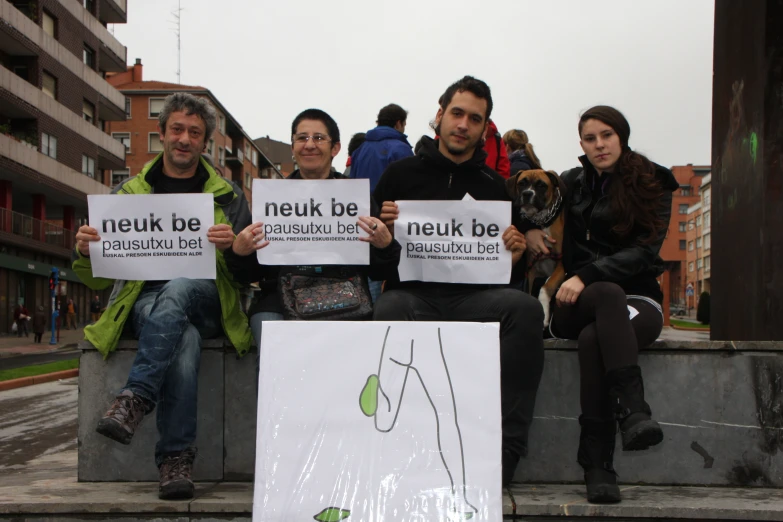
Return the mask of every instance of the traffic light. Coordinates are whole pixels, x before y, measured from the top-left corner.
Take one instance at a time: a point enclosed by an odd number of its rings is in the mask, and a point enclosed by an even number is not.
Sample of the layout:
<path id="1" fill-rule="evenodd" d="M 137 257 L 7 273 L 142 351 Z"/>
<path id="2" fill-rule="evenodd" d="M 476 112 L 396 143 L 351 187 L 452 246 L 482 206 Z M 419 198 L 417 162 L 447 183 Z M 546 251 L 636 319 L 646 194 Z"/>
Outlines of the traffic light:
<path id="1" fill-rule="evenodd" d="M 55 292 L 56 289 L 59 283 L 59 272 L 56 268 L 52 268 L 52 270 L 50 274 L 49 283 L 49 287 L 51 292 Z"/>

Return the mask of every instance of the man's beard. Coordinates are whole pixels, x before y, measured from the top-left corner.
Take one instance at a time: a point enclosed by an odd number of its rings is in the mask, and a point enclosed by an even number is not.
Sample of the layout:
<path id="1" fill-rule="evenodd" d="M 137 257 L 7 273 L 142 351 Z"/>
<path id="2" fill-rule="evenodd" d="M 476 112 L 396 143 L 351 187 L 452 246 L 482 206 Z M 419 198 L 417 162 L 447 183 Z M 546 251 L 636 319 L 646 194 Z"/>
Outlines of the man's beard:
<path id="1" fill-rule="evenodd" d="M 177 159 L 175 155 L 175 149 L 170 149 L 167 153 L 170 163 L 180 169 L 187 169 L 191 167 L 196 164 L 198 160 L 198 156 L 192 155 L 190 159 Z"/>
<path id="2" fill-rule="evenodd" d="M 474 142 L 467 142 L 464 146 L 460 148 L 456 148 L 449 144 L 449 142 L 445 142 L 446 148 L 449 154 L 456 156 L 460 156 L 468 152 L 474 153 L 479 144 L 478 140 Z"/>

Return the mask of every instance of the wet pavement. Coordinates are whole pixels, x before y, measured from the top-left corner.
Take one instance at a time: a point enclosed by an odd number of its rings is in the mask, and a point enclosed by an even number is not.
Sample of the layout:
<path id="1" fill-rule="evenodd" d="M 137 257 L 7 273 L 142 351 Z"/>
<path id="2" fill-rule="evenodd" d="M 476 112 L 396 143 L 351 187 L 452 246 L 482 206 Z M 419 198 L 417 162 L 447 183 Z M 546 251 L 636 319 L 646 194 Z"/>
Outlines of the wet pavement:
<path id="1" fill-rule="evenodd" d="M 30 462 L 38 458 L 70 450 L 75 450 L 77 446 L 77 415 L 78 377 L 64 380 L 0 392 L 0 476 L 7 477 L 13 475 L 13 470 L 22 470 Z"/>

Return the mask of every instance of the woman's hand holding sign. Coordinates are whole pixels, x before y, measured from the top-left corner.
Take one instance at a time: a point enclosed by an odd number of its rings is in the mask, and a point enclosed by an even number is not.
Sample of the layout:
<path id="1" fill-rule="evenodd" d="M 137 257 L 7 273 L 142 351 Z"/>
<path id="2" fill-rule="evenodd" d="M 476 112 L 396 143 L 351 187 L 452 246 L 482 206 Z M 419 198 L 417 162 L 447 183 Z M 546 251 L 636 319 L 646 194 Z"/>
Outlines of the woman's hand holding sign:
<path id="1" fill-rule="evenodd" d="M 384 201 L 381 210 L 380 214 L 380 218 L 386 226 L 393 238 L 394 232 L 394 222 L 399 216 L 399 211 L 398 206 L 395 202 L 391 201 Z"/>
<path id="2" fill-rule="evenodd" d="M 269 245 L 269 241 L 265 240 L 265 236 L 262 222 L 258 222 L 250 225 L 241 231 L 233 242 L 232 249 L 235 254 L 242 256 L 246 256 Z"/>
<path id="3" fill-rule="evenodd" d="M 502 236 L 506 249 L 511 251 L 512 255 L 512 265 L 515 265 L 522 258 L 527 246 L 525 235 L 518 231 L 518 230 L 513 224 L 506 229 Z"/>
<path id="4" fill-rule="evenodd" d="M 368 242 L 373 246 L 380 249 L 388 247 L 392 241 L 392 235 L 387 226 L 384 226 L 384 222 L 377 218 L 372 217 L 360 216 L 357 225 L 369 235 L 367 236 L 361 236 L 358 238 L 362 241 Z"/>
<path id="5" fill-rule="evenodd" d="M 77 243 L 77 248 L 80 254 L 85 257 L 89 257 L 90 255 L 89 246 L 90 242 L 95 242 L 100 240 L 97 230 L 87 225 L 82 225 L 75 236 Z"/>
<path id="6" fill-rule="evenodd" d="M 231 247 L 234 241 L 234 234 L 230 225 L 223 224 L 211 226 L 208 230 L 207 237 L 208 241 L 214 244 L 218 250 L 223 251 Z"/>

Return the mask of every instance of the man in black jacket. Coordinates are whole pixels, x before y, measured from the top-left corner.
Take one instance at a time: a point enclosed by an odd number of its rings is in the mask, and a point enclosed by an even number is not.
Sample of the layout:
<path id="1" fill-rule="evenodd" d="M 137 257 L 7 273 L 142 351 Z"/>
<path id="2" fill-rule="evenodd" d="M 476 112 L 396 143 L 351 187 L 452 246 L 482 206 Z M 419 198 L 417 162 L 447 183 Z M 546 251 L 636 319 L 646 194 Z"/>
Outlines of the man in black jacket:
<path id="1" fill-rule="evenodd" d="M 394 275 L 387 279 L 385 291 L 375 305 L 374 320 L 405 321 L 411 320 L 500 322 L 501 359 L 501 405 L 503 420 L 503 486 L 510 482 L 520 457 L 527 453 L 527 439 L 537 391 L 543 367 L 543 311 L 539 302 L 527 294 L 504 285 L 476 285 L 411 281 L 401 282 Z M 482 81 L 466 76 L 449 87 L 441 98 L 434 129 L 439 138 L 435 140 L 423 136 L 417 155 L 391 164 L 383 174 L 373 194 L 374 199 L 382 208 L 380 217 L 393 232 L 393 224 L 399 215 L 396 200 L 462 200 L 467 193 L 475 200 L 509 200 L 501 177 L 484 164 L 486 156 L 481 143 L 492 109 L 490 88 Z M 512 253 L 512 263 L 518 264 L 527 246 L 523 235 L 513 224 L 502 234 L 505 245 Z"/>

